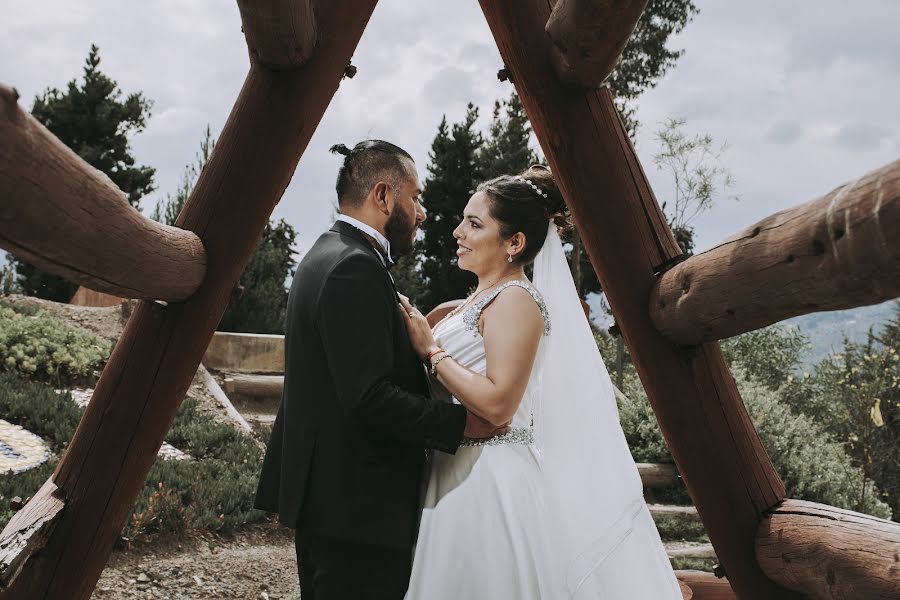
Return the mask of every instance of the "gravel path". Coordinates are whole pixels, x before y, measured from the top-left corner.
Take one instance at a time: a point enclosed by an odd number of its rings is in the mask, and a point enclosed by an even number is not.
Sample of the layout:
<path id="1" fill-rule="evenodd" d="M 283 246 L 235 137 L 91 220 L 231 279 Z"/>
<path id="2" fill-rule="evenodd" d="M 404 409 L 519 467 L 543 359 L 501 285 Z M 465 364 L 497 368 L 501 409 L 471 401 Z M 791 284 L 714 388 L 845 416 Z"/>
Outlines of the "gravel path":
<path id="1" fill-rule="evenodd" d="M 154 598 L 171 600 L 225 598 L 284 600 L 299 600 L 295 553 L 291 532 L 283 529 L 261 528 L 240 533 L 227 540 L 209 536 L 180 539 L 158 540 L 131 550 L 122 550 L 114 552 L 97 585 L 92 599 L 117 600 L 139 598 Z"/>

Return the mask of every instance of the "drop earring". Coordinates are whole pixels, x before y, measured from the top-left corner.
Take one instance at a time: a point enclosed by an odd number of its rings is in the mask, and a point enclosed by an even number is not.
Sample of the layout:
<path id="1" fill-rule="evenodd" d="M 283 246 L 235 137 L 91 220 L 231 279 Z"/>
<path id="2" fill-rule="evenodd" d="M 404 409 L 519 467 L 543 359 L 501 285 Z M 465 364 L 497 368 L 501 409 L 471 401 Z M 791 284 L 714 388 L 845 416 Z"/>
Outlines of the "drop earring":
<path id="1" fill-rule="evenodd" d="M 510 254 L 508 257 L 507 261 L 510 263 L 514 262 L 513 261 L 513 256 Z"/>

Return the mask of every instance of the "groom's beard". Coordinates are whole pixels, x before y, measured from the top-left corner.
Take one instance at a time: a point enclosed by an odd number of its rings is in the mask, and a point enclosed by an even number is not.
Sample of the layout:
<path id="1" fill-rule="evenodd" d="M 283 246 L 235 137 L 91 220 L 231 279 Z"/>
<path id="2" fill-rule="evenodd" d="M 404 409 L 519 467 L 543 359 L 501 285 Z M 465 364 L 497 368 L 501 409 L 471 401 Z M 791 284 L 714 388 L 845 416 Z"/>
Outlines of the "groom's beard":
<path id="1" fill-rule="evenodd" d="M 417 225 L 415 219 L 415 213 L 413 213 L 412 218 L 409 218 L 396 206 L 389 216 L 385 226 L 385 236 L 390 243 L 393 257 L 394 258 L 409 254 L 413 249 Z"/>

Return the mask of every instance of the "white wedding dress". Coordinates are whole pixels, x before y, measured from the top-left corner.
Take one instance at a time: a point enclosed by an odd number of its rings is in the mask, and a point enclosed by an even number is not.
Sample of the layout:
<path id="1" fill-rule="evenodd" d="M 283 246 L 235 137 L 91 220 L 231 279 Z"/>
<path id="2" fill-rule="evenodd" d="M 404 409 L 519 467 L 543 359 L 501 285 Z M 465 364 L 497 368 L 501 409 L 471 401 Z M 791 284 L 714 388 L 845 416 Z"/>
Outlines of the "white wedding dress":
<path id="1" fill-rule="evenodd" d="M 610 413 L 607 398 L 598 403 L 596 396 L 613 393 L 605 367 L 584 372 L 585 367 L 571 357 L 557 356 L 587 338 L 571 339 L 577 328 L 583 328 L 595 353 L 596 347 L 579 303 L 573 331 L 565 331 L 573 316 L 561 314 L 568 306 L 545 301 L 534 286 L 513 280 L 497 288 L 464 311 L 444 318 L 434 329 L 435 340 L 462 365 L 477 373 L 486 373 L 485 347 L 477 326 L 482 310 L 510 285 L 522 287 L 531 293 L 545 318 L 545 333 L 523 398 L 507 434 L 487 441 L 465 441 L 454 456 L 434 451 L 424 493 L 424 503 L 407 600 L 533 600 L 584 599 L 673 600 L 683 598 L 652 519 L 643 500 L 640 480 L 620 428 L 614 402 Z M 553 227 L 546 243 L 556 244 L 536 260 L 535 285 L 541 280 L 540 265 L 557 265 L 550 273 L 559 275 L 562 268 L 571 283 L 564 257 L 546 255 L 563 248 Z M 574 391 L 570 368 L 582 369 L 578 375 L 596 387 L 592 392 Z M 438 381 L 431 381 L 433 395 L 457 402 Z M 590 399 L 583 403 L 562 401 L 556 392 Z M 610 390 L 596 388 L 598 375 L 605 375 Z M 558 325 L 553 311 L 559 312 L 562 331 L 549 335 Z"/>

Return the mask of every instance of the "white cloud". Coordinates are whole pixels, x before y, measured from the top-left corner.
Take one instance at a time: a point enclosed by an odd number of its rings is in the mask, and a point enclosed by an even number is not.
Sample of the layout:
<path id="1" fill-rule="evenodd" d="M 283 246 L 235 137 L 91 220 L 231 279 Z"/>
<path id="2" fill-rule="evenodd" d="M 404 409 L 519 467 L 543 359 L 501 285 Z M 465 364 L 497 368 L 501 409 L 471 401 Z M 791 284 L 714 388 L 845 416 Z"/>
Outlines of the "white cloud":
<path id="1" fill-rule="evenodd" d="M 850 7 L 837 0 L 730 2 L 698 1 L 701 12 L 673 44 L 687 52 L 660 85 L 640 98 L 638 116 L 643 123 L 637 149 L 661 201 L 670 193 L 671 183 L 649 161 L 656 146 L 652 133 L 657 123 L 671 116 L 685 117 L 692 132 L 708 132 L 731 147 L 724 159 L 736 178 L 740 203 L 723 201 L 697 223 L 699 246 L 707 246 L 773 212 L 810 199 L 895 159 L 900 151 L 900 120 L 895 103 L 900 94 L 900 57 L 894 29 L 900 18 L 900 4 L 893 0 L 873 0 Z M 16 58 L 5 62 L 0 81 L 18 87 L 26 106 L 39 91 L 79 77 L 91 42 L 100 45 L 104 71 L 119 82 L 125 93 L 139 90 L 156 103 L 147 130 L 131 141 L 139 162 L 156 167 L 159 191 L 145 202 L 145 208 L 176 189 L 183 167 L 194 159 L 207 122 L 218 135 L 243 82 L 249 64 L 236 3 L 206 0 L 123 3 L 110 0 L 48 0 L 38 3 L 11 3 L 0 25 L 0 55 Z M 274 215 L 295 225 L 306 248 L 330 224 L 338 159 L 326 151 L 334 142 L 352 143 L 369 136 L 387 138 L 409 149 L 424 180 L 429 147 L 442 115 L 458 122 L 469 99 L 482 109 L 481 125 L 486 127 L 494 100 L 508 96 L 511 86 L 495 79 L 502 62 L 476 2 L 420 2 L 416 0 L 381 0 L 352 61 L 360 69 L 356 78 L 342 82 Z"/>

